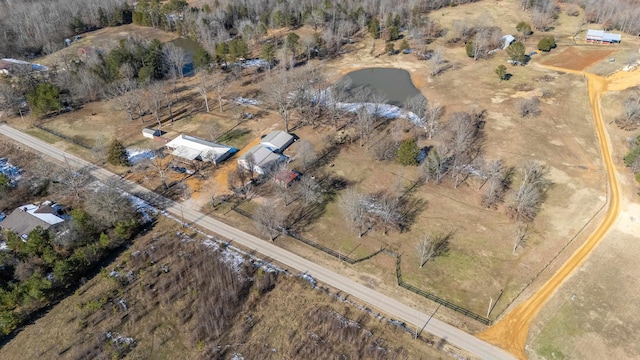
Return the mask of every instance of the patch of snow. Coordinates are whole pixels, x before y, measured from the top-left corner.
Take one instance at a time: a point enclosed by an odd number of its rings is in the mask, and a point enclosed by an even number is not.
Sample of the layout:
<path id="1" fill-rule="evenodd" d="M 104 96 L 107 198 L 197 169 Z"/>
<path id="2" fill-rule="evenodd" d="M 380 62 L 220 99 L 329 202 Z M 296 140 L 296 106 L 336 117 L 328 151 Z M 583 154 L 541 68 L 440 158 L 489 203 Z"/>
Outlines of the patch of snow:
<path id="1" fill-rule="evenodd" d="M 7 243 L 3 241 L 0 241 L 0 251 L 8 251 L 9 249 Z"/>
<path id="2" fill-rule="evenodd" d="M 111 341 L 111 343 L 119 347 L 125 345 L 135 345 L 136 343 L 135 339 L 131 337 L 122 336 L 122 335 L 115 333 L 109 332 L 105 332 L 105 336 L 107 340 Z"/>
<path id="3" fill-rule="evenodd" d="M 233 101 L 237 104 L 242 105 L 259 105 L 260 103 L 261 102 L 255 99 L 251 99 L 242 97 L 238 97 Z"/>
<path id="4" fill-rule="evenodd" d="M 244 358 L 241 354 L 237 353 L 234 353 L 232 356 L 231 360 L 244 360 Z"/>
<path id="5" fill-rule="evenodd" d="M 238 65 L 246 68 L 247 67 L 269 67 L 270 63 L 268 61 L 261 59 L 257 58 L 259 59 L 250 59 L 239 63 L 235 63 L 234 65 Z"/>
<path id="6" fill-rule="evenodd" d="M 5 158 L 0 158 L 0 173 L 3 174 L 8 177 L 11 182 L 14 182 L 20 179 L 20 175 L 21 169 L 15 166 L 10 163 L 9 159 Z"/>
<path id="7" fill-rule="evenodd" d="M 331 87 L 320 91 L 313 95 L 313 102 L 322 104 L 335 106 L 337 108 L 347 112 L 356 113 L 363 109 L 372 115 L 389 119 L 403 118 L 408 120 L 416 126 L 421 126 L 423 121 L 417 114 L 394 105 L 372 103 L 368 102 L 364 103 L 340 102 L 334 102 L 331 92 Z"/>
<path id="8" fill-rule="evenodd" d="M 132 149 L 127 149 L 129 162 L 133 165 L 138 163 L 147 159 L 154 159 L 156 156 L 154 151 L 136 148 Z"/>
<path id="9" fill-rule="evenodd" d="M 306 273 L 300 275 L 303 279 L 310 283 L 314 288 L 317 287 L 317 283 L 315 279 L 313 277 Z"/>

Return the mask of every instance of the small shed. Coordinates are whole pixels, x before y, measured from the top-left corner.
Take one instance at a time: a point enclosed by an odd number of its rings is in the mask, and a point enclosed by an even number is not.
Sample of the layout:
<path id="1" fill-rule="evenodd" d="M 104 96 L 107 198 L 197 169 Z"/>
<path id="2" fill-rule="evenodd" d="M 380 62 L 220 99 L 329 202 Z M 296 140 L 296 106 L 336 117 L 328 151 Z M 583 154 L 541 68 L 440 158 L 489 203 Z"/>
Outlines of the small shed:
<path id="1" fill-rule="evenodd" d="M 295 141 L 295 137 L 292 135 L 284 131 L 273 131 L 263 137 L 261 141 L 261 145 L 268 147 L 277 152 L 282 152 L 288 147 Z"/>
<path id="2" fill-rule="evenodd" d="M 292 185 L 294 181 L 300 178 L 300 173 L 287 169 L 282 169 L 275 174 L 274 178 L 274 182 L 278 185 L 284 188 L 287 188 Z"/>
<path id="3" fill-rule="evenodd" d="M 161 131 L 157 129 L 145 128 L 142 131 L 143 136 L 148 138 L 152 138 L 153 139 L 155 137 L 161 136 Z"/>
<path id="4" fill-rule="evenodd" d="M 515 37 L 509 34 L 508 35 L 502 36 L 501 40 L 502 42 L 502 48 L 505 49 L 514 42 L 516 41 Z"/>

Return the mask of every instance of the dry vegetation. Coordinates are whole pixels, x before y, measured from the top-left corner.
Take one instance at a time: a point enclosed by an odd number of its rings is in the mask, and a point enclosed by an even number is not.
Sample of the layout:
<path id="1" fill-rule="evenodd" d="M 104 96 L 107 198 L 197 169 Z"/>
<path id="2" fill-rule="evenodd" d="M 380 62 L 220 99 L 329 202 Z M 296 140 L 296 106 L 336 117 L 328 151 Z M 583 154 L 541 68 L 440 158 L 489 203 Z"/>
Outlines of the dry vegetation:
<path id="1" fill-rule="evenodd" d="M 143 358 L 229 359 L 239 354 L 247 358 L 275 359 L 286 358 L 340 358 L 393 359 L 444 358 L 446 354 L 431 347 L 439 345 L 429 341 L 418 341 L 398 327 L 375 317 L 312 287 L 303 279 L 266 271 L 236 255 L 205 247 L 197 234 L 182 234 L 172 220 L 160 219 L 159 223 L 109 266 L 33 324 L 26 327 L 0 350 L 3 359 L 44 358 L 86 359 Z"/>

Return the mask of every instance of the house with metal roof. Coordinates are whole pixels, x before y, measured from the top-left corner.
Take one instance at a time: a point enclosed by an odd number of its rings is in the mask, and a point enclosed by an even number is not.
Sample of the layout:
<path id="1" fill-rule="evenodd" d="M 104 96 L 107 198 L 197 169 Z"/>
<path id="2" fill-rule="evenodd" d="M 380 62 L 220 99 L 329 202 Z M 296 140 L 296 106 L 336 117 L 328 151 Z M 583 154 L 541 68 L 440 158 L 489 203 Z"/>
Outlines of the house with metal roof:
<path id="1" fill-rule="evenodd" d="M 259 145 L 255 146 L 238 158 L 238 165 L 247 170 L 252 171 L 263 176 L 276 168 L 278 164 L 284 163 L 288 161 L 288 157 L 276 152 L 271 148 L 260 143 Z"/>
<path id="2" fill-rule="evenodd" d="M 273 131 L 261 138 L 261 144 L 270 148 L 277 152 L 282 152 L 288 147 L 295 141 L 295 137 L 292 135 L 284 131 Z"/>
<path id="3" fill-rule="evenodd" d="M 16 209 L 8 216 L 0 222 L 0 228 L 13 232 L 25 239 L 27 238 L 29 233 L 38 227 L 47 230 L 64 222 L 65 220 L 62 215 L 62 209 L 60 206 L 48 201 L 41 204 L 42 205 L 29 204 L 21 206 Z"/>
<path id="4" fill-rule="evenodd" d="M 172 155 L 189 160 L 208 161 L 217 164 L 225 160 L 238 150 L 229 146 L 216 143 L 192 136 L 182 134 L 177 137 L 165 145 L 168 148 L 173 149 Z"/>
<path id="5" fill-rule="evenodd" d="M 588 29 L 586 36 L 586 42 L 602 44 L 606 44 L 619 43 L 621 42 L 621 35 L 607 32 L 603 31 L 605 30 L 600 30 Z"/>

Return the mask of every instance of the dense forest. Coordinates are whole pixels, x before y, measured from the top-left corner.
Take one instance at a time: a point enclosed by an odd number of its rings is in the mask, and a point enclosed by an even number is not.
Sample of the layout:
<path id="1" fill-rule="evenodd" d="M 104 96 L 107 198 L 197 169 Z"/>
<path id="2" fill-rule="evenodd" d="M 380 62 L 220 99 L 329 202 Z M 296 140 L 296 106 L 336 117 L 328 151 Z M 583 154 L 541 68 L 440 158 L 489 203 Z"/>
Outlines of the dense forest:
<path id="1" fill-rule="evenodd" d="M 251 0 L 240 2 L 229 0 L 205 1 L 201 7 L 190 7 L 185 0 L 173 0 L 161 3 L 157 0 L 139 0 L 134 7 L 131 1 L 113 0 L 0 0 L 0 56 L 24 58 L 33 55 L 53 52 L 63 47 L 65 38 L 102 27 L 115 26 L 132 22 L 179 32 L 194 37 L 212 51 L 216 44 L 238 35 L 250 42 L 260 37 L 267 29 L 308 25 L 321 32 L 322 38 L 326 43 L 337 45 L 343 37 L 349 36 L 368 25 L 373 18 L 381 20 L 397 17 L 401 26 L 409 30 L 412 36 L 417 34 L 413 29 L 424 24 L 419 15 L 446 6 L 453 6 L 477 0 L 364 0 L 321 0 L 283 1 Z M 561 0 L 585 9 L 585 22 L 601 23 L 608 29 L 615 29 L 634 34 L 640 34 L 640 8 L 638 0 L 614 0 L 605 2 L 593 0 Z M 558 4 L 552 0 L 520 0 L 524 11 L 529 12 L 534 23 L 543 27 L 558 16 Z"/>

